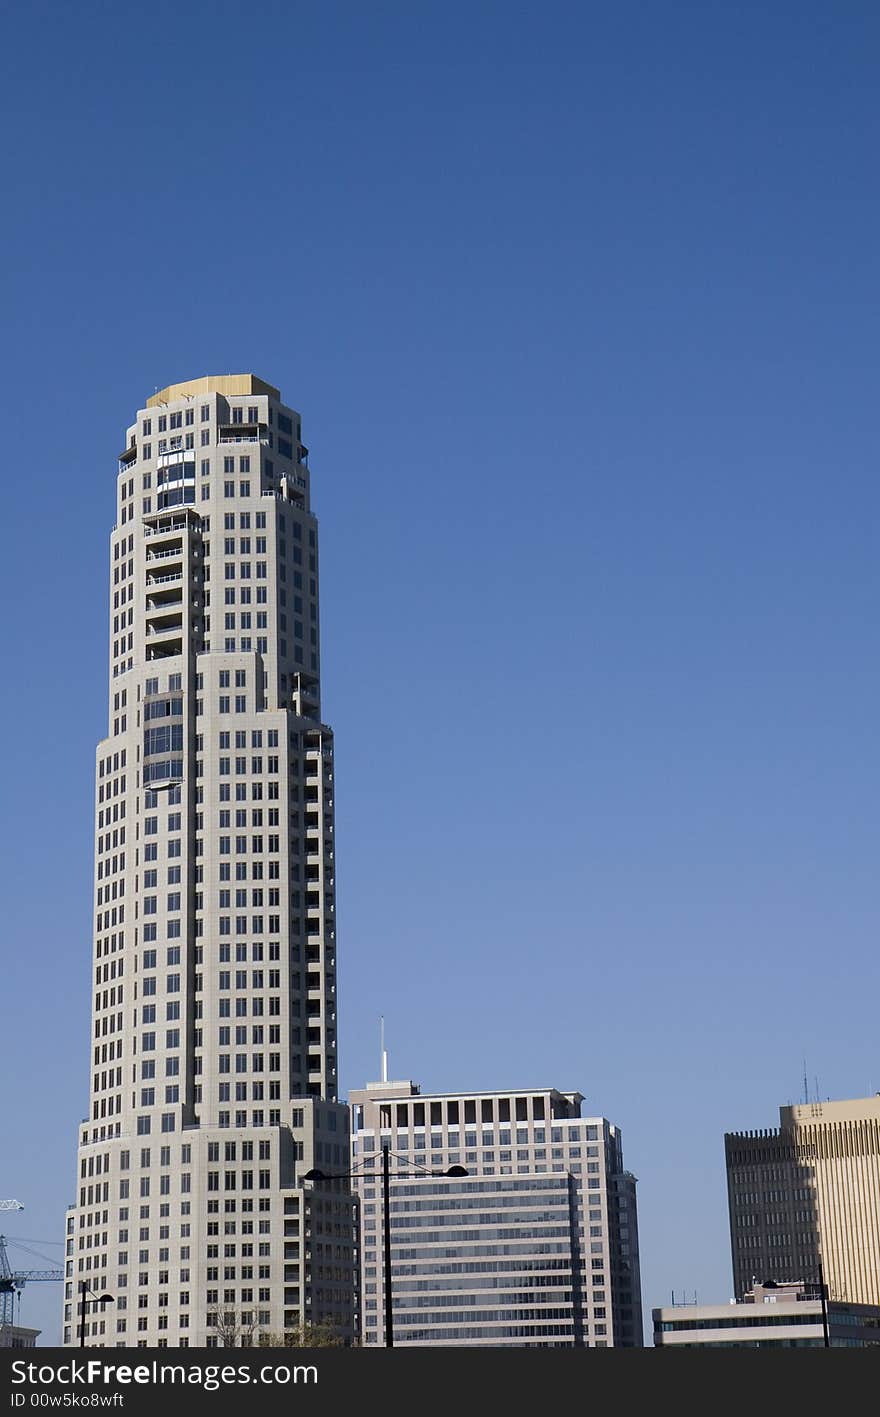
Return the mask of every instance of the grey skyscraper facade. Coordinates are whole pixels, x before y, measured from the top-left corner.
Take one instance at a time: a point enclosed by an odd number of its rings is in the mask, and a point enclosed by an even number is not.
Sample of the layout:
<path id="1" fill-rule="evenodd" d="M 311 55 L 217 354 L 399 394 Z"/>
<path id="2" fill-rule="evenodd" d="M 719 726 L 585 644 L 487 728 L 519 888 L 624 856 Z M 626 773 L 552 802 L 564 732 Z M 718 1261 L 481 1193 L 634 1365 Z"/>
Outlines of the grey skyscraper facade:
<path id="1" fill-rule="evenodd" d="M 324 1320 L 351 1337 L 354 1270 L 352 1201 L 343 1194 L 317 1198 L 299 1179 L 311 1167 L 346 1168 L 349 1110 L 337 1101 L 336 953 L 333 734 L 321 720 L 317 528 L 299 416 L 273 387 L 249 374 L 196 379 L 162 389 L 139 409 L 118 459 L 116 520 L 110 543 L 110 654 L 108 732 L 97 748 L 93 982 L 89 1107 L 79 1129 L 76 1201 L 67 1214 L 64 1343 L 79 1342 L 81 1287 L 114 1299 L 85 1311 L 85 1342 L 103 1345 L 202 1346 L 233 1330 L 246 1339 Z"/>
<path id="2" fill-rule="evenodd" d="M 392 1316 L 395 1346 L 642 1347 L 642 1323 L 635 1177 L 624 1169 L 621 1132 L 604 1117 L 582 1115 L 583 1096 L 551 1089 L 422 1095 L 416 1083 L 379 1082 L 352 1093 L 352 1170 L 361 1205 L 360 1332 L 365 1347 L 385 1342 L 384 1217 L 381 1171 L 383 1146 L 388 1146 Z M 465 1167 L 466 1177 L 438 1175 L 452 1167 Z"/>

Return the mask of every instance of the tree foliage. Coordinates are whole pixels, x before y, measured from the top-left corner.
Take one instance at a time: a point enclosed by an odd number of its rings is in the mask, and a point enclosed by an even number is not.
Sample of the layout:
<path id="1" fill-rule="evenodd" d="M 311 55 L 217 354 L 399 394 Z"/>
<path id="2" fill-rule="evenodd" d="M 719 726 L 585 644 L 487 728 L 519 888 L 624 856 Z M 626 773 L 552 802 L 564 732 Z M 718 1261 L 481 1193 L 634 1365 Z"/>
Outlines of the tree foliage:
<path id="1" fill-rule="evenodd" d="M 344 1340 L 330 1321 L 322 1321 L 314 1324 L 304 1323 L 294 1329 L 286 1331 L 282 1334 L 261 1332 L 257 1341 L 260 1347 L 344 1347 Z"/>

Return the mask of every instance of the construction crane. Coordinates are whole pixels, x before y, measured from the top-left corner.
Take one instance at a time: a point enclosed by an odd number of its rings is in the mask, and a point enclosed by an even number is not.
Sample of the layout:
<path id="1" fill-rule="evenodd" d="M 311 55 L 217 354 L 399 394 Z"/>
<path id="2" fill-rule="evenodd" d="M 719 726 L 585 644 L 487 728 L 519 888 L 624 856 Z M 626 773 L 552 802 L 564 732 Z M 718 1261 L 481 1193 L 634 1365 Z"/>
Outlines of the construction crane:
<path id="1" fill-rule="evenodd" d="M 54 1268 L 45 1270 L 13 1270 L 9 1263 L 5 1236 L 0 1234 L 0 1327 L 7 1325 L 14 1326 L 14 1305 L 16 1293 L 20 1294 L 25 1284 L 30 1281 L 46 1281 L 57 1282 L 63 1280 L 63 1270 Z M 0 1200 L 0 1211 L 20 1211 L 25 1208 L 18 1200 Z M 16 1245 L 41 1259 L 47 1258 L 18 1241 L 14 1241 Z"/>

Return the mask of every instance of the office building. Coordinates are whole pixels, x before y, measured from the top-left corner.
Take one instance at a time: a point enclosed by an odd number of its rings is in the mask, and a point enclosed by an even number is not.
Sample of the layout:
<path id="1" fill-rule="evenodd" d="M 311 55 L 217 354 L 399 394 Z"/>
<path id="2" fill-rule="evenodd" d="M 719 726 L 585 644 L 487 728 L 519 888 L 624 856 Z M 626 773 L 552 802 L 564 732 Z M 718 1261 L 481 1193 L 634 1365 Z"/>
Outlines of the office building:
<path id="1" fill-rule="evenodd" d="M 0 1348 L 32 1348 L 36 1346 L 36 1342 L 41 1330 L 10 1324 L 1 1324 L 0 1329 Z"/>
<path id="2" fill-rule="evenodd" d="M 676 1305 L 653 1309 L 654 1345 L 665 1348 L 764 1348 L 863 1347 L 880 1346 L 880 1307 L 828 1301 L 824 1307 L 818 1287 L 800 1282 L 778 1284 L 768 1281 L 747 1291 L 741 1301 L 732 1300 L 726 1305 Z"/>
<path id="3" fill-rule="evenodd" d="M 522 1092 L 462 1093 L 423 1096 L 413 1082 L 375 1083 L 352 1093 L 352 1165 L 361 1209 L 361 1337 L 366 1347 L 384 1343 L 382 1147 L 389 1147 L 392 1320 L 395 1346 L 641 1347 L 642 1337 L 635 1177 L 624 1170 L 620 1131 L 601 1116 L 581 1116 L 582 1095 L 547 1088 Z M 452 1167 L 465 1167 L 467 1176 L 434 1176 Z"/>
<path id="4" fill-rule="evenodd" d="M 880 1093 L 870 1098 L 808 1103 L 780 1108 L 779 1128 L 728 1134 L 725 1139 L 731 1242 L 735 1294 L 741 1298 L 757 1279 L 817 1281 L 821 1264 L 829 1295 L 834 1301 L 865 1305 L 880 1305 Z"/>
<path id="5" fill-rule="evenodd" d="M 175 383 L 147 399 L 127 431 L 116 476 L 116 520 L 110 536 L 108 729 L 96 752 L 94 938 L 89 1108 L 79 1129 L 76 1198 L 68 1213 L 63 1342 L 77 1343 L 81 1285 L 113 1302 L 87 1309 L 86 1343 L 102 1345 L 201 1346 L 289 1331 L 306 1321 L 330 1322 L 344 1338 L 352 1336 L 353 1200 L 343 1194 L 317 1200 L 300 1177 L 313 1165 L 347 1165 L 349 1111 L 337 1101 L 336 940 L 334 893 L 333 734 L 321 720 L 317 532 L 299 416 L 272 386 L 248 374 Z"/>

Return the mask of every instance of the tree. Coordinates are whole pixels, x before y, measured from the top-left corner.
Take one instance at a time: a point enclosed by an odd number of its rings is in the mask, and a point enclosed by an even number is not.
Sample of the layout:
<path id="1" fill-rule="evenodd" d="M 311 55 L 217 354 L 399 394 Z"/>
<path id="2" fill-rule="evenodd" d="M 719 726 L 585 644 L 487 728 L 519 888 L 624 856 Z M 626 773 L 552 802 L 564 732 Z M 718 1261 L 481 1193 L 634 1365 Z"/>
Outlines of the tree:
<path id="1" fill-rule="evenodd" d="M 249 1347 L 254 1345 L 254 1336 L 257 1329 L 256 1313 L 249 1311 L 241 1312 L 233 1309 L 219 1308 L 209 1310 L 206 1315 L 207 1327 L 217 1339 L 217 1347 Z"/>
<path id="2" fill-rule="evenodd" d="M 258 1339 L 258 1345 L 262 1347 L 336 1347 L 345 1346 L 344 1340 L 330 1321 L 321 1321 L 317 1323 L 304 1323 L 282 1334 L 261 1332 Z"/>

